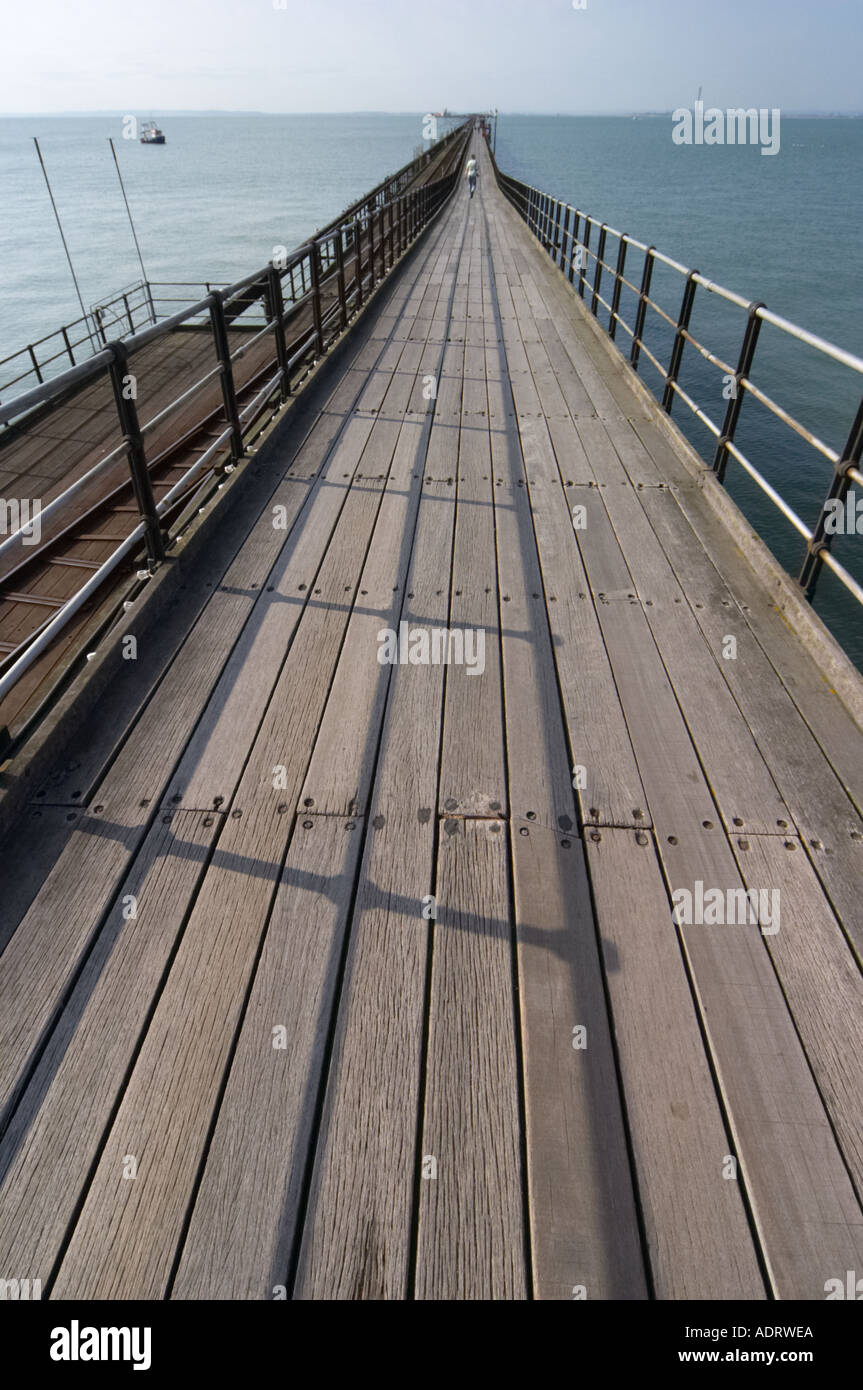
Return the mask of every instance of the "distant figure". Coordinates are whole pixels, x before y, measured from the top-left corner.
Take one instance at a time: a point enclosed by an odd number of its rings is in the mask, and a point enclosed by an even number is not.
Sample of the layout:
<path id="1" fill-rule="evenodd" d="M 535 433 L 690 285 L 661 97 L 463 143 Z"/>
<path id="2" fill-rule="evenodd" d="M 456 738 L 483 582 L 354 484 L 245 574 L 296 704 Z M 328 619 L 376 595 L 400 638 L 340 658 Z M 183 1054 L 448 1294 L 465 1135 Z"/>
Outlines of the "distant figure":
<path id="1" fill-rule="evenodd" d="M 466 170 L 470 197 L 472 198 L 476 189 L 477 177 L 477 166 L 476 159 L 471 155 L 467 163 Z"/>

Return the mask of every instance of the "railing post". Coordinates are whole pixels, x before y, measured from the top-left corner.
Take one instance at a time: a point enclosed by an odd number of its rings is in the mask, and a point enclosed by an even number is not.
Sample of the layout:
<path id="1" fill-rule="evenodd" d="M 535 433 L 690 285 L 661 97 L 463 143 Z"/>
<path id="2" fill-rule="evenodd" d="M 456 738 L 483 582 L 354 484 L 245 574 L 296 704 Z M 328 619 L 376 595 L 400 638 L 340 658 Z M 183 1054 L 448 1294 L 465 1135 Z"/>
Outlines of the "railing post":
<path id="1" fill-rule="evenodd" d="M 34 349 L 32 345 L 28 345 L 28 350 L 38 382 L 42 384 L 44 380 L 41 371 Z"/>
<path id="2" fill-rule="evenodd" d="M 379 279 L 383 280 L 386 274 L 386 228 L 385 205 L 381 204 L 378 215 L 379 217 L 379 236 L 378 247 L 380 258 L 380 274 Z"/>
<path id="3" fill-rule="evenodd" d="M 828 505 L 835 500 L 844 506 L 850 487 L 849 469 L 859 469 L 863 454 L 863 400 L 861 400 L 849 437 L 839 461 L 836 463 L 833 481 L 815 526 L 811 540 L 807 544 L 807 552 L 798 582 L 806 598 L 811 601 L 822 569 L 824 552 L 831 548 L 834 532 L 827 532 L 826 526 Z"/>
<path id="4" fill-rule="evenodd" d="M 607 232 L 607 227 L 604 222 L 601 226 L 598 247 L 591 305 L 591 313 L 596 317 L 599 300 L 599 296 L 602 274 Z"/>
<path id="5" fill-rule="evenodd" d="M 651 246 L 646 250 L 632 345 L 630 357 L 630 361 L 633 368 L 637 368 L 640 355 L 640 350 L 653 271 L 655 247 Z"/>
<path id="6" fill-rule="evenodd" d="M 222 296 L 219 291 L 213 291 L 208 297 L 212 330 L 217 358 L 219 363 L 223 401 L 226 418 L 231 430 L 231 457 L 234 464 L 244 454 L 242 435 L 242 429 L 237 406 L 231 358 Z"/>
<path id="7" fill-rule="evenodd" d="M 112 360 L 109 368 L 116 407 L 126 449 L 133 489 L 141 518 L 144 524 L 148 566 L 151 572 L 165 557 L 164 540 L 146 460 L 146 453 L 135 401 L 128 390 L 127 351 L 121 342 L 113 342 L 107 346 L 112 355 Z"/>
<path id="8" fill-rule="evenodd" d="M 558 263 L 559 243 L 561 215 L 563 204 L 559 199 L 557 204 L 553 237 L 552 258 L 556 265 Z"/>
<path id="9" fill-rule="evenodd" d="M 338 228 L 335 233 L 335 245 L 337 272 L 337 282 L 340 311 L 340 326 L 343 330 L 347 326 L 348 314 L 345 277 L 344 250 L 342 236 L 342 229 Z"/>
<path id="10" fill-rule="evenodd" d="M 363 303 L 363 280 L 362 257 L 362 220 L 358 217 L 354 223 L 354 244 L 355 266 L 356 300 L 356 309 L 362 308 Z"/>
<path id="11" fill-rule="evenodd" d="M 312 295 L 312 309 L 317 355 L 322 356 L 324 348 L 320 288 L 319 248 L 317 240 L 313 240 L 310 244 L 310 272 Z"/>
<path id="12" fill-rule="evenodd" d="M 574 208 L 573 227 L 571 234 L 569 257 L 568 276 L 570 283 L 573 283 L 575 266 L 575 253 L 578 240 L 578 235 L 580 219 L 580 214 L 578 210 Z"/>
<path id="13" fill-rule="evenodd" d="M 762 321 L 756 311 L 765 306 L 760 302 L 755 302 L 749 305 L 747 324 L 738 361 L 733 394 L 729 399 L 723 424 L 713 461 L 712 468 L 720 482 L 724 482 L 728 459 L 727 446 L 733 440 L 743 401 L 743 392 L 740 384 L 743 379 L 748 377 L 758 340 Z"/>
<path id="14" fill-rule="evenodd" d="M 289 362 L 284 331 L 284 306 L 280 273 L 272 263 L 268 268 L 269 307 L 270 317 L 274 322 L 274 330 L 277 359 L 281 374 L 281 383 L 280 394 L 283 402 L 290 396 L 290 381 Z"/>
<path id="15" fill-rule="evenodd" d="M 613 341 L 616 336 L 617 322 L 628 243 L 626 239 L 627 233 L 621 233 L 615 275 L 615 279 L 608 333 Z"/>
<path id="16" fill-rule="evenodd" d="M 694 278 L 698 271 L 690 271 L 685 285 L 665 388 L 662 403 L 663 409 L 670 415 L 674 398 L 674 385 L 677 381 L 681 365 L 685 341 L 684 335 L 688 328 L 697 284 Z"/>
<path id="17" fill-rule="evenodd" d="M 566 263 L 566 245 L 569 234 L 569 224 L 571 209 L 570 205 L 566 204 L 561 236 L 559 259 L 557 263 L 563 271 Z"/>
<path id="18" fill-rule="evenodd" d="M 124 292 L 122 296 L 130 329 L 130 333 L 134 335 L 134 323 L 127 296 Z"/>
<path id="19" fill-rule="evenodd" d="M 68 356 L 72 365 L 75 365 L 75 360 L 72 348 L 68 336 L 66 327 L 63 327 L 61 330 Z"/>
<path id="20" fill-rule="evenodd" d="M 585 214 L 585 231 L 583 244 L 584 250 L 580 271 L 578 291 L 580 297 L 584 300 L 586 281 L 586 277 L 589 257 L 588 256 L 592 223 L 589 215 Z"/>

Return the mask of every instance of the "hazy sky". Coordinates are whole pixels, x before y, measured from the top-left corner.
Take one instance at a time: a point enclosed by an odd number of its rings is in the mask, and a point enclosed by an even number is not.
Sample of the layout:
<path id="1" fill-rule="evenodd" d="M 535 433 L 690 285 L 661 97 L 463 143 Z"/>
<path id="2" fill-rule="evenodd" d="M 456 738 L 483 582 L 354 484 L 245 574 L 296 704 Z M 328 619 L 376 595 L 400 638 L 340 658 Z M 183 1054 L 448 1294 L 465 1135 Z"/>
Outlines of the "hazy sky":
<path id="1" fill-rule="evenodd" d="M 0 111 L 7 113 L 102 110 L 145 113 L 168 109 L 214 109 L 286 112 L 453 109 L 561 112 L 669 109 L 691 103 L 702 84 L 707 105 L 777 107 L 787 110 L 863 110 L 863 0 L 587 0 L 586 9 L 576 9 L 572 0 L 35 0 L 0 0 Z"/>

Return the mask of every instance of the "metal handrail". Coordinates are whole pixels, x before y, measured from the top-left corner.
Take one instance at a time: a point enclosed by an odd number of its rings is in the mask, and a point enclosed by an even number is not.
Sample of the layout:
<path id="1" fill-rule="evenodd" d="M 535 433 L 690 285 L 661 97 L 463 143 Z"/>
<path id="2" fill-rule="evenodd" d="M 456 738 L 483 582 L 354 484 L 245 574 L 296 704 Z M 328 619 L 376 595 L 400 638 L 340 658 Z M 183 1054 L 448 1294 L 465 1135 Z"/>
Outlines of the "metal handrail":
<path id="1" fill-rule="evenodd" d="M 168 297 L 154 296 L 152 292 L 158 285 L 181 286 L 206 286 L 207 295 L 215 288 L 225 288 L 224 283 L 215 282 L 173 281 L 153 282 L 142 280 L 120 290 L 102 304 L 95 306 L 87 313 L 0 359 L 0 370 L 18 357 L 29 358 L 29 367 L 12 378 L 0 384 L 0 392 L 6 392 L 34 375 L 40 385 L 44 379 L 42 372 L 61 358 L 68 357 L 72 366 L 76 364 L 74 351 L 87 343 L 92 352 L 94 343 L 105 345 L 104 329 L 129 321 L 129 315 L 125 297 L 137 293 L 142 295 L 141 302 L 131 306 L 132 310 L 146 308 L 148 321 L 156 322 L 154 299 L 164 302 L 172 302 Z M 362 211 L 375 211 L 398 196 L 428 167 L 432 158 L 437 158 L 464 134 L 464 125 L 452 129 L 430 149 L 378 183 L 374 188 L 353 203 L 341 214 L 316 232 L 315 239 L 319 242 L 356 217 Z M 58 336 L 64 344 L 49 357 L 37 358 L 36 349 Z M 124 303 L 126 312 L 120 311 L 107 322 L 97 320 L 96 313 Z M 69 340 L 69 333 L 83 326 L 84 331 L 81 337 Z M 134 322 L 130 326 L 134 333 Z"/>
<path id="2" fill-rule="evenodd" d="M 63 406 L 75 391 L 98 379 L 110 379 L 123 441 L 40 511 L 42 518 L 54 515 L 125 452 L 142 521 L 74 596 L 0 667 L 0 701 L 125 557 L 145 545 L 149 572 L 164 559 L 166 538 L 161 521 L 229 443 L 232 467 L 243 455 L 247 438 L 276 391 L 281 405 L 291 395 L 296 374 L 308 370 L 322 353 L 326 353 L 367 299 L 438 212 L 455 187 L 472 122 L 465 122 L 437 145 L 453 149 L 458 162 L 453 170 L 421 185 L 406 187 L 401 176 L 418 165 L 428 167 L 426 155 L 383 183 L 277 265 L 272 262 L 228 287 L 211 288 L 206 298 L 106 346 L 90 358 L 0 406 L 0 424 L 10 425 L 0 444 L 27 431 L 30 423 Z M 204 315 L 210 319 L 218 364 L 142 425 L 135 402 L 123 389 L 129 361 L 151 343 Z M 197 395 L 214 379 L 221 379 L 225 428 L 158 503 L 154 500 L 145 449 L 145 436 L 173 410 Z M 272 334 L 274 372 L 241 411 L 237 404 L 234 364 L 257 341 Z M 254 287 L 247 307 L 263 299 L 265 321 L 262 329 L 232 352 L 225 309 Z M 288 336 L 293 322 L 311 304 L 314 324 L 291 343 Z M 27 530 L 24 526 L 0 543 L 0 556 L 21 542 Z M 299 267 L 304 293 L 297 299 L 293 275 Z M 345 237 L 348 251 L 353 253 L 350 280 L 346 275 Z M 393 188 L 393 197 L 380 201 L 380 191 Z M 333 291 L 333 303 L 322 302 Z M 270 361 L 257 374 L 269 371 Z"/>
<path id="3" fill-rule="evenodd" d="M 600 304 L 609 312 L 608 335 L 614 340 L 617 326 L 625 328 L 631 339 L 630 362 L 636 371 L 643 352 L 663 381 L 662 407 L 669 414 L 677 396 L 717 439 L 716 451 L 711 464 L 704 463 L 723 484 L 729 458 L 739 464 L 806 542 L 806 554 L 797 582 L 804 596 L 812 602 L 822 567 L 825 563 L 850 595 L 863 603 L 863 588 L 830 552 L 833 534 L 825 529 L 829 503 L 844 502 L 852 482 L 863 484 L 860 465 L 863 454 L 863 399 L 841 453 L 830 447 L 751 380 L 751 370 L 761 326 L 764 322 L 863 377 L 863 359 L 769 310 L 763 303 L 750 301 L 647 244 L 503 172 L 498 167 L 490 146 L 489 153 L 498 186 L 570 282 L 578 276 L 577 293 L 587 299 L 594 317 Z M 808 527 L 733 441 L 746 394 L 833 465 L 833 478 L 814 528 Z M 747 322 L 736 369 L 696 339 L 688 328 L 697 287 L 747 312 Z M 736 383 L 721 426 L 716 424 L 677 380 L 686 343 Z M 667 312 L 650 294 L 653 267 L 657 262 L 685 278 L 684 298 L 676 318 Z M 672 328 L 675 336 L 669 363 L 664 366 L 643 340 L 647 309 Z M 634 328 L 619 313 L 621 287 L 629 289 L 639 301 Z M 643 255 L 641 285 L 625 277 L 626 254 L 632 248 Z M 615 278 L 611 305 L 599 292 L 603 270 Z M 607 237 L 618 239 L 617 265 L 604 259 Z M 600 229 L 598 250 L 589 246 L 590 228 Z M 592 286 L 586 272 L 591 261 L 594 269 Z M 577 235 L 583 223 L 584 240 Z"/>

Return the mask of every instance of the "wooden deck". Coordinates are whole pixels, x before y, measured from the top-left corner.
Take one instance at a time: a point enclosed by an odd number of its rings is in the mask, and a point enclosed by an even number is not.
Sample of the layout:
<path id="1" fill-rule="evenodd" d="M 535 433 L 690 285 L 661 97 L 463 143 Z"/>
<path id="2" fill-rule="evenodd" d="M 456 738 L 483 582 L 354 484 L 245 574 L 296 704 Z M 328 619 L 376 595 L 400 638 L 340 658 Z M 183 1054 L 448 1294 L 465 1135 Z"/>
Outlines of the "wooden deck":
<path id="1" fill-rule="evenodd" d="M 495 188 L 482 146 L 478 195 L 459 192 L 355 326 L 343 367 L 271 436 L 229 524 L 189 570 L 181 600 L 148 638 L 3 848 L 9 883 L 0 915 L 0 1278 L 39 1278 L 52 1298 L 823 1299 L 825 1282 L 863 1268 L 861 1019 L 863 736 L 716 517 L 662 422 L 601 344 L 597 327 Z M 484 632 L 483 666 L 379 662 L 379 633 L 400 626 Z M 756 925 L 676 925 L 670 894 L 703 890 L 779 890 L 781 905 Z"/>

